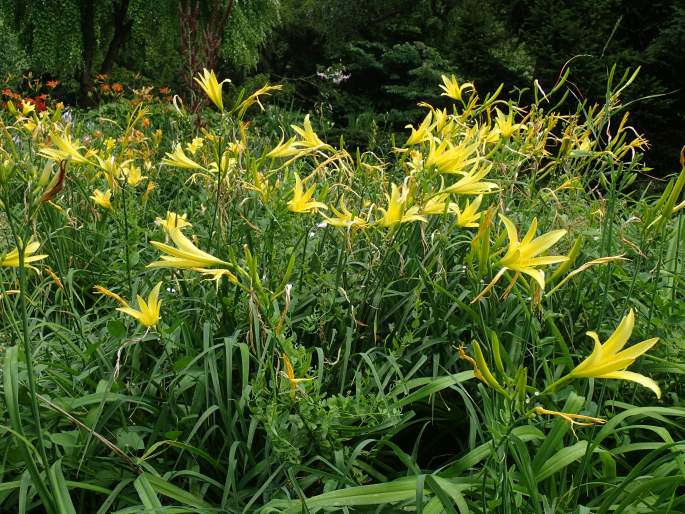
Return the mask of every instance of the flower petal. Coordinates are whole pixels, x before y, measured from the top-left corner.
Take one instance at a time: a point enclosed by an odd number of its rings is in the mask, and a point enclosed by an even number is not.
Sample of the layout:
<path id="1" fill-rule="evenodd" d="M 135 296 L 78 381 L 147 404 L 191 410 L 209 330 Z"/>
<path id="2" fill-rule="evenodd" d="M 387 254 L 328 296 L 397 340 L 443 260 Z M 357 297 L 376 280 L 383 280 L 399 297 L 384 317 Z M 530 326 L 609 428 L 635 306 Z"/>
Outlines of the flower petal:
<path id="1" fill-rule="evenodd" d="M 568 232 L 564 229 L 552 231 L 541 236 L 530 242 L 526 249 L 526 256 L 533 257 L 543 252 L 552 246 Z"/>
<path id="2" fill-rule="evenodd" d="M 503 214 L 499 214 L 500 218 L 504 224 L 506 229 L 509 241 L 509 247 L 518 245 L 518 235 L 517 230 L 513 222 Z"/>
<path id="3" fill-rule="evenodd" d="M 545 279 L 543 271 L 535 268 L 524 267 L 520 267 L 512 266 L 511 269 L 528 275 L 532 277 L 538 284 L 542 290 L 544 290 L 545 284 Z"/>
<path id="4" fill-rule="evenodd" d="M 524 237 L 521 241 L 521 246 L 526 245 L 530 243 L 533 239 L 537 230 L 538 222 L 536 217 L 534 217 L 532 221 L 528 231 Z"/>
<path id="5" fill-rule="evenodd" d="M 621 351 L 616 354 L 616 358 L 621 359 L 627 358 L 636 359 L 648 351 L 658 342 L 659 338 L 651 338 L 653 339 L 646 340 L 631 346 Z"/>
<path id="6" fill-rule="evenodd" d="M 620 351 L 627 342 L 634 328 L 634 312 L 631 308 L 627 315 L 622 320 L 620 324 L 604 344 L 604 348 L 607 354 L 614 354 Z"/>
<path id="7" fill-rule="evenodd" d="M 124 313 L 136 319 L 136 320 L 140 320 L 142 317 L 142 313 L 137 310 L 134 309 L 129 307 L 121 307 L 116 309 L 116 310 Z"/>
<path id="8" fill-rule="evenodd" d="M 618 371 L 605 374 L 598 378 L 619 379 L 631 381 L 638 383 L 652 390 L 656 394 L 657 398 L 661 398 L 661 391 L 658 385 L 655 381 L 648 377 L 638 373 L 627 371 Z"/>

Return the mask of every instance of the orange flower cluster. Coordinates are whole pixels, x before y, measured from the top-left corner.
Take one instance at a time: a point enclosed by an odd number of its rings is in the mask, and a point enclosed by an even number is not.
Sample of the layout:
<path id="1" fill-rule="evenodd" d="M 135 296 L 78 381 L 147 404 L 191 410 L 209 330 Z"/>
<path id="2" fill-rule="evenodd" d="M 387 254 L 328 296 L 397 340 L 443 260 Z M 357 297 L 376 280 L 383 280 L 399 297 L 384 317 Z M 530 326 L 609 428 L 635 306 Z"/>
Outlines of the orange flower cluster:
<path id="1" fill-rule="evenodd" d="M 2 91 L 3 96 L 9 99 L 1 103 L 3 106 L 7 106 L 7 103 L 12 102 L 18 111 L 22 109 L 22 102 L 28 103 L 34 106 L 36 111 L 40 112 L 46 110 L 46 102 L 49 98 L 49 95 L 45 93 L 40 94 L 33 97 L 23 95 L 8 88 L 4 88 Z"/>

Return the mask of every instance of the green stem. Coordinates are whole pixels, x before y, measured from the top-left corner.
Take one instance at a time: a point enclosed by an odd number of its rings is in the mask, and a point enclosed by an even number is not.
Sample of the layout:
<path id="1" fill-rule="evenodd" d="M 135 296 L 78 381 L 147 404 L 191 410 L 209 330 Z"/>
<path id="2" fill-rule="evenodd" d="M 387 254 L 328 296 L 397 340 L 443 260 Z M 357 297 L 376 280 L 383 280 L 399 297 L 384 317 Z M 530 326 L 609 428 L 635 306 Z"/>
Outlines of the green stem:
<path id="1" fill-rule="evenodd" d="M 19 287 L 20 291 L 19 295 L 20 313 L 22 325 L 22 335 L 28 381 L 28 385 L 30 401 L 38 438 L 38 447 L 43 465 L 44 469 L 48 470 L 48 459 L 43 439 L 38 402 L 36 392 L 35 379 L 33 365 L 33 357 L 29 337 L 28 317 L 25 297 L 26 293 L 25 249 L 23 241 L 18 247 L 19 265 Z"/>
<path id="2" fill-rule="evenodd" d="M 18 232 L 15 220 L 9 207 L 9 198 L 5 197 L 3 203 L 11 233 L 17 249 L 19 263 L 19 307 L 22 327 L 21 328 L 22 340 L 27 372 L 29 393 L 32 414 L 34 419 L 38 441 L 38 449 L 43 468 L 47 474 L 49 463 L 44 443 L 35 384 L 35 375 L 33 367 L 33 359 L 29 337 L 28 315 L 26 303 L 25 244 Z M 52 497 L 37 467 L 25 438 L 25 434 L 19 413 L 17 411 L 17 425 L 19 433 L 23 436 L 19 442 L 26 461 L 27 468 L 32 478 L 34 486 L 39 495 L 48 514 L 57 512 Z"/>
<path id="3" fill-rule="evenodd" d="M 679 276 L 678 272 L 681 243 L 681 239 L 685 239 L 685 230 L 683 230 L 683 216 L 679 216 L 676 231 L 676 243 L 674 263 L 673 276 L 675 277 Z M 671 311 L 676 304 L 677 290 L 677 281 L 672 279 L 672 292 L 671 301 L 669 308 Z"/>
<path id="4" fill-rule="evenodd" d="M 659 251 L 653 284 L 652 285 L 651 300 L 648 313 L 647 324 L 648 330 L 651 326 L 651 323 L 654 310 L 661 272 L 663 262 L 664 252 L 666 244 L 664 240 L 664 231 L 663 224 L 659 234 L 658 242 L 659 240 Z"/>
<path id="5" fill-rule="evenodd" d="M 548 386 L 543 390 L 541 394 L 549 394 L 553 393 L 556 389 L 565 384 L 569 382 L 575 378 L 571 374 L 567 374 L 554 382 Z"/>
<path id="6" fill-rule="evenodd" d="M 310 228 L 308 223 L 304 223 L 305 229 L 303 237 L 304 237 L 303 252 L 303 260 L 299 278 L 298 281 L 298 291 L 302 291 L 302 287 L 307 261 L 307 251 L 309 236 L 309 232 Z"/>
<path id="7" fill-rule="evenodd" d="M 28 316 L 25 297 L 26 293 L 25 250 L 25 244 L 22 242 L 17 245 L 19 261 L 19 303 L 22 326 L 22 335 L 23 349 L 25 356 L 25 360 L 31 409 L 34 420 L 39 452 L 43 467 L 43 469 L 47 471 L 49 467 L 49 463 L 45 447 L 36 390 L 32 351 L 29 337 Z M 50 506 L 46 504 L 46 509 Z"/>
<path id="8" fill-rule="evenodd" d="M 129 236 L 128 217 L 127 213 L 126 190 L 126 183 L 125 178 L 121 185 L 122 191 L 123 212 L 124 218 L 125 251 L 125 261 L 127 276 L 129 292 L 129 297 L 133 297 L 133 292 L 129 253 Z"/>
<path id="9" fill-rule="evenodd" d="M 215 238 L 213 238 L 218 216 L 218 209 L 221 193 L 221 188 L 224 178 L 221 160 L 225 149 L 225 143 L 223 133 L 219 140 L 218 149 L 218 153 L 215 157 L 218 171 L 217 176 L 218 176 L 217 183 L 213 216 L 212 222 L 209 234 L 210 242 Z M 215 250 L 220 249 L 220 237 L 217 237 L 216 245 L 214 245 Z M 226 165 L 228 166 L 228 161 Z"/>
<path id="10" fill-rule="evenodd" d="M 22 339 L 26 365 L 31 406 L 32 413 L 36 427 L 38 438 L 38 447 L 44 469 L 48 469 L 48 461 L 43 439 L 40 418 L 38 402 L 36 394 L 35 379 L 33 364 L 33 359 L 29 337 L 28 315 L 26 303 L 25 243 L 20 237 L 16 230 L 15 221 L 8 207 L 9 202 L 5 201 L 5 209 L 12 234 L 17 248 L 19 264 L 19 304 L 22 329 Z"/>
<path id="11" fill-rule="evenodd" d="M 602 255 L 611 255 L 615 212 L 615 206 L 617 199 L 617 184 L 622 170 L 621 166 L 615 174 L 612 166 L 611 175 L 611 184 L 609 200 L 601 236 L 600 251 Z M 605 312 L 609 302 L 608 301 L 609 290 L 612 278 L 612 267 L 610 262 L 605 271 L 605 280 L 599 316 L 596 320 L 596 325 L 599 326 L 604 318 Z M 606 250 L 602 250 L 606 246 Z"/>

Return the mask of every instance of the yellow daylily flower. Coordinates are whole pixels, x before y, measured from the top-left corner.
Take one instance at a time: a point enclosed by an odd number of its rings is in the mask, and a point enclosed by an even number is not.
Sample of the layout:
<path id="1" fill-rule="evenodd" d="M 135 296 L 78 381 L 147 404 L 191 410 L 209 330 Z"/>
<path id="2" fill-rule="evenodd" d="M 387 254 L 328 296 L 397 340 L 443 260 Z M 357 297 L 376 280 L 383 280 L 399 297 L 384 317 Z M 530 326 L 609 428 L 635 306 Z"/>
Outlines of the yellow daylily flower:
<path id="1" fill-rule="evenodd" d="M 211 72 L 204 68 L 203 72 L 193 79 L 197 82 L 210 99 L 222 113 L 224 109 L 223 104 L 223 98 L 222 87 L 225 82 L 231 82 L 230 79 L 225 79 L 219 83 L 213 70 Z"/>
<path id="2" fill-rule="evenodd" d="M 440 87 L 444 92 L 440 96 L 446 96 L 455 100 L 463 101 L 463 94 L 468 90 L 475 90 L 473 83 L 467 82 L 461 85 L 458 82 L 456 77 L 453 73 L 449 78 L 445 75 L 441 76 L 443 83 Z"/>
<path id="3" fill-rule="evenodd" d="M 527 233 L 522 240 L 518 240 L 518 232 L 513 222 L 504 215 L 500 214 L 501 219 L 505 226 L 509 240 L 507 252 L 498 264 L 504 269 L 508 269 L 531 276 L 544 291 L 545 283 L 544 272 L 537 267 L 563 262 L 567 260 L 568 256 L 539 256 L 552 246 L 568 232 L 564 230 L 555 230 L 533 239 L 537 228 L 537 218 L 534 218 Z"/>
<path id="4" fill-rule="evenodd" d="M 478 228 L 481 214 L 478 211 L 482 202 L 483 196 L 482 193 L 471 202 L 467 201 L 463 210 L 462 211 L 456 203 L 454 211 L 456 215 L 456 225 L 463 228 Z"/>
<path id="5" fill-rule="evenodd" d="M 162 302 L 159 298 L 159 293 L 162 283 L 160 280 L 153 288 L 148 297 L 147 301 L 143 299 L 140 295 L 136 295 L 138 309 L 127 306 L 117 308 L 116 310 L 127 314 L 135 319 L 142 325 L 149 328 L 157 325 L 161 319 L 160 312 Z"/>
<path id="6" fill-rule="evenodd" d="M 290 211 L 298 213 L 305 213 L 320 209 L 325 210 L 329 208 L 323 203 L 311 200 L 317 184 L 313 184 L 307 191 L 304 191 L 301 179 L 297 173 L 295 173 L 295 185 L 293 189 L 293 197 L 287 204 Z"/>
<path id="7" fill-rule="evenodd" d="M 35 106 L 31 103 L 24 100 L 21 101 L 22 107 L 22 115 L 25 116 L 35 111 Z"/>
<path id="8" fill-rule="evenodd" d="M 432 111 L 434 118 L 434 122 L 433 127 L 436 131 L 444 136 L 443 131 L 446 127 L 448 123 L 449 117 L 446 109 L 433 109 Z M 449 130 L 445 131 L 449 133 Z"/>
<path id="9" fill-rule="evenodd" d="M 570 157 L 583 157 L 590 156 L 593 152 L 593 148 L 595 145 L 595 141 L 590 138 L 590 133 L 586 133 L 580 138 L 576 138 L 574 142 L 574 147 L 569 152 Z"/>
<path id="10" fill-rule="evenodd" d="M 458 174 L 463 176 L 458 181 L 442 190 L 446 193 L 462 195 L 477 195 L 492 192 L 500 187 L 495 183 L 482 181 L 488 174 L 492 168 L 492 163 L 486 166 L 476 167 L 467 173 L 461 172 Z"/>
<path id="11" fill-rule="evenodd" d="M 96 154 L 95 155 L 98 167 L 103 171 L 110 188 L 116 187 L 115 182 L 120 179 L 121 173 L 121 166 L 127 165 L 130 161 L 129 159 L 120 165 L 116 164 L 116 159 L 113 155 L 106 158 L 103 158 Z"/>
<path id="12" fill-rule="evenodd" d="M 293 366 L 290 360 L 286 354 L 282 353 L 281 357 L 284 365 L 285 370 L 282 374 L 290 384 L 290 395 L 294 400 L 296 393 L 299 384 L 307 382 L 313 380 L 313 378 L 296 378 Z"/>
<path id="13" fill-rule="evenodd" d="M 23 129 L 27 131 L 25 132 L 32 133 L 36 129 L 38 125 L 31 119 L 27 119 L 22 125 Z"/>
<path id="14" fill-rule="evenodd" d="M 472 156 L 478 147 L 478 141 L 471 144 L 463 142 L 458 145 L 454 146 L 447 140 L 443 140 L 437 147 L 431 140 L 429 152 L 425 161 L 425 167 L 430 169 L 434 167 L 439 171 L 443 173 L 460 173 L 465 167 L 478 161 L 478 155 Z"/>
<path id="15" fill-rule="evenodd" d="M 420 209 L 420 213 L 423 215 L 441 215 L 452 211 L 455 205 L 451 202 L 447 201 L 449 195 L 445 193 L 441 193 L 434 196 L 427 201 Z"/>
<path id="16" fill-rule="evenodd" d="M 432 138 L 431 132 L 431 128 L 433 117 L 433 112 L 428 112 L 426 116 L 418 128 L 415 129 L 411 124 L 404 126 L 411 129 L 411 133 L 404 146 L 407 147 L 423 143 L 423 142 L 428 141 Z"/>
<path id="17" fill-rule="evenodd" d="M 300 153 L 300 151 L 295 145 L 295 141 L 296 139 L 293 135 L 288 141 L 284 142 L 284 136 L 282 136 L 277 146 L 267 153 L 267 157 L 274 158 L 292 157 Z"/>
<path id="18" fill-rule="evenodd" d="M 195 137 L 197 138 L 193 138 L 192 142 L 187 144 L 187 150 L 193 155 L 200 149 L 203 147 L 204 143 L 204 139 L 200 137 Z"/>
<path id="19" fill-rule="evenodd" d="M 172 153 L 166 153 L 166 157 L 162 159 L 161 163 L 165 165 L 186 169 L 205 169 L 201 165 L 189 158 L 185 153 L 180 143 L 178 143 Z"/>
<path id="20" fill-rule="evenodd" d="M 141 168 L 132 164 L 122 169 L 122 171 L 128 184 L 135 187 L 137 185 L 143 180 L 149 177 L 145 176 L 142 176 Z"/>
<path id="21" fill-rule="evenodd" d="M 244 182 L 244 186 L 248 189 L 255 191 L 258 193 L 263 202 L 267 202 L 269 198 L 272 188 L 272 186 L 267 176 L 257 170 L 253 170 L 252 182 Z"/>
<path id="22" fill-rule="evenodd" d="M 190 239 L 185 236 L 179 228 L 168 231 L 169 236 L 175 245 L 175 247 L 156 241 L 150 241 L 155 248 L 168 255 L 162 255 L 160 259 L 147 265 L 148 268 L 171 268 L 182 269 L 205 268 L 217 265 L 227 265 L 229 264 L 196 247 Z"/>
<path id="23" fill-rule="evenodd" d="M 526 125 L 514 123 L 513 113 L 510 109 L 509 115 L 505 115 L 497 108 L 495 108 L 496 112 L 496 126 L 495 130 L 504 138 L 507 139 L 513 135 L 516 132 L 526 127 L 524 126 Z"/>
<path id="24" fill-rule="evenodd" d="M 295 141 L 294 145 L 300 149 L 312 151 L 315 150 L 324 150 L 322 149 L 332 150 L 332 147 L 321 140 L 315 132 L 312 127 L 309 114 L 306 114 L 302 128 L 294 124 L 290 127 L 299 135 L 301 139 Z"/>
<path id="25" fill-rule="evenodd" d="M 405 184 L 401 188 L 394 184 L 391 184 L 391 194 L 386 196 L 388 204 L 387 209 L 383 208 L 378 208 L 382 212 L 382 216 L 377 223 L 381 226 L 386 227 L 390 227 L 398 224 L 416 221 L 427 222 L 427 219 L 419 214 L 419 206 L 413 206 L 407 210 L 407 205 L 409 198 L 409 191 Z"/>
<path id="26" fill-rule="evenodd" d="M 112 194 L 111 190 L 106 190 L 108 191 L 103 192 L 98 189 L 96 189 L 90 197 L 96 204 L 104 208 L 108 209 L 112 209 L 111 198 Z"/>
<path id="27" fill-rule="evenodd" d="M 49 256 L 46 254 L 34 255 L 40 246 L 39 242 L 34 241 L 26 245 L 24 253 L 24 263 L 26 264 L 44 259 Z M 19 267 L 19 253 L 17 248 L 15 248 L 3 255 L 0 255 L 0 266 L 5 267 Z"/>
<path id="28" fill-rule="evenodd" d="M 172 233 L 170 232 L 176 229 L 181 230 L 186 227 L 191 227 L 192 225 L 187 219 L 187 214 L 180 215 L 171 211 L 167 211 L 167 214 L 165 220 L 158 216 L 155 220 L 155 224 L 164 228 L 167 233 Z"/>
<path id="29" fill-rule="evenodd" d="M 362 218 L 355 215 L 347 209 L 343 198 L 340 199 L 340 212 L 335 207 L 331 206 L 331 209 L 335 215 L 335 217 L 324 217 L 325 222 L 330 225 L 339 227 L 352 228 L 350 227 L 363 228 L 368 226 L 368 222 Z"/>
<path id="30" fill-rule="evenodd" d="M 587 377 L 609 379 L 621 379 L 635 382 L 650 389 L 656 394 L 657 398 L 661 398 L 661 390 L 654 380 L 638 373 L 632 372 L 626 370 L 636 359 L 648 351 L 658 342 L 658 338 L 652 338 L 623 349 L 633 331 L 635 318 L 632 308 L 604 344 L 600 343 L 599 337 L 595 331 L 586 332 L 588 336 L 592 338 L 595 344 L 592 353 L 569 373 L 569 377 Z"/>
<path id="31" fill-rule="evenodd" d="M 234 155 L 238 155 L 246 149 L 246 145 L 245 142 L 241 141 L 235 141 L 229 143 L 227 149 L 227 153 Z"/>
<path id="32" fill-rule="evenodd" d="M 261 111 L 264 111 L 264 107 L 261 102 L 259 97 L 263 95 L 268 96 L 274 91 L 279 91 L 283 89 L 283 85 L 270 85 L 267 83 L 242 101 L 237 108 L 239 118 L 242 118 L 247 109 L 256 103 L 260 107 Z"/>
<path id="33" fill-rule="evenodd" d="M 75 163 L 82 164 L 94 164 L 78 151 L 84 146 L 79 146 L 77 141 L 73 141 L 67 130 L 63 135 L 54 132 L 49 135 L 52 142 L 57 148 L 43 147 L 38 153 L 42 156 L 55 161 L 60 161 L 68 159 Z"/>

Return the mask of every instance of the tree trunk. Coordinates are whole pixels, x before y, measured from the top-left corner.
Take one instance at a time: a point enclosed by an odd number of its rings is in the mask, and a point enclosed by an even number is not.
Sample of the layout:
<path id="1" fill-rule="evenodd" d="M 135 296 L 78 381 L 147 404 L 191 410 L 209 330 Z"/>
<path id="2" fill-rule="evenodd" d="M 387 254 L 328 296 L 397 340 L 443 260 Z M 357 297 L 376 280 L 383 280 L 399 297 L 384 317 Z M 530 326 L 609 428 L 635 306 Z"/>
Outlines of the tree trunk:
<path id="1" fill-rule="evenodd" d="M 81 5 L 81 27 L 83 42 L 83 65 L 80 78 L 80 103 L 87 105 L 92 101 L 88 94 L 92 86 L 92 73 L 96 42 L 95 35 L 95 0 L 82 0 Z"/>
<path id="2" fill-rule="evenodd" d="M 114 18 L 114 33 L 109 45 L 101 67 L 101 73 L 110 73 L 112 69 L 119 50 L 123 45 L 129 33 L 132 26 L 132 20 L 127 19 L 129 0 L 122 0 L 115 5 Z"/>
<path id="3" fill-rule="evenodd" d="M 185 0 L 179 7 L 179 29 L 181 54 L 186 65 L 186 72 L 184 76 L 188 92 L 192 91 L 194 84 L 193 79 L 202 68 L 215 69 L 219 62 L 219 58 L 224 31 L 234 5 L 234 0 L 214 0 L 210 3 L 205 4 L 206 11 L 203 11 L 199 0 Z M 191 95 L 190 111 L 196 113 L 205 99 L 202 95 L 196 96 Z"/>

